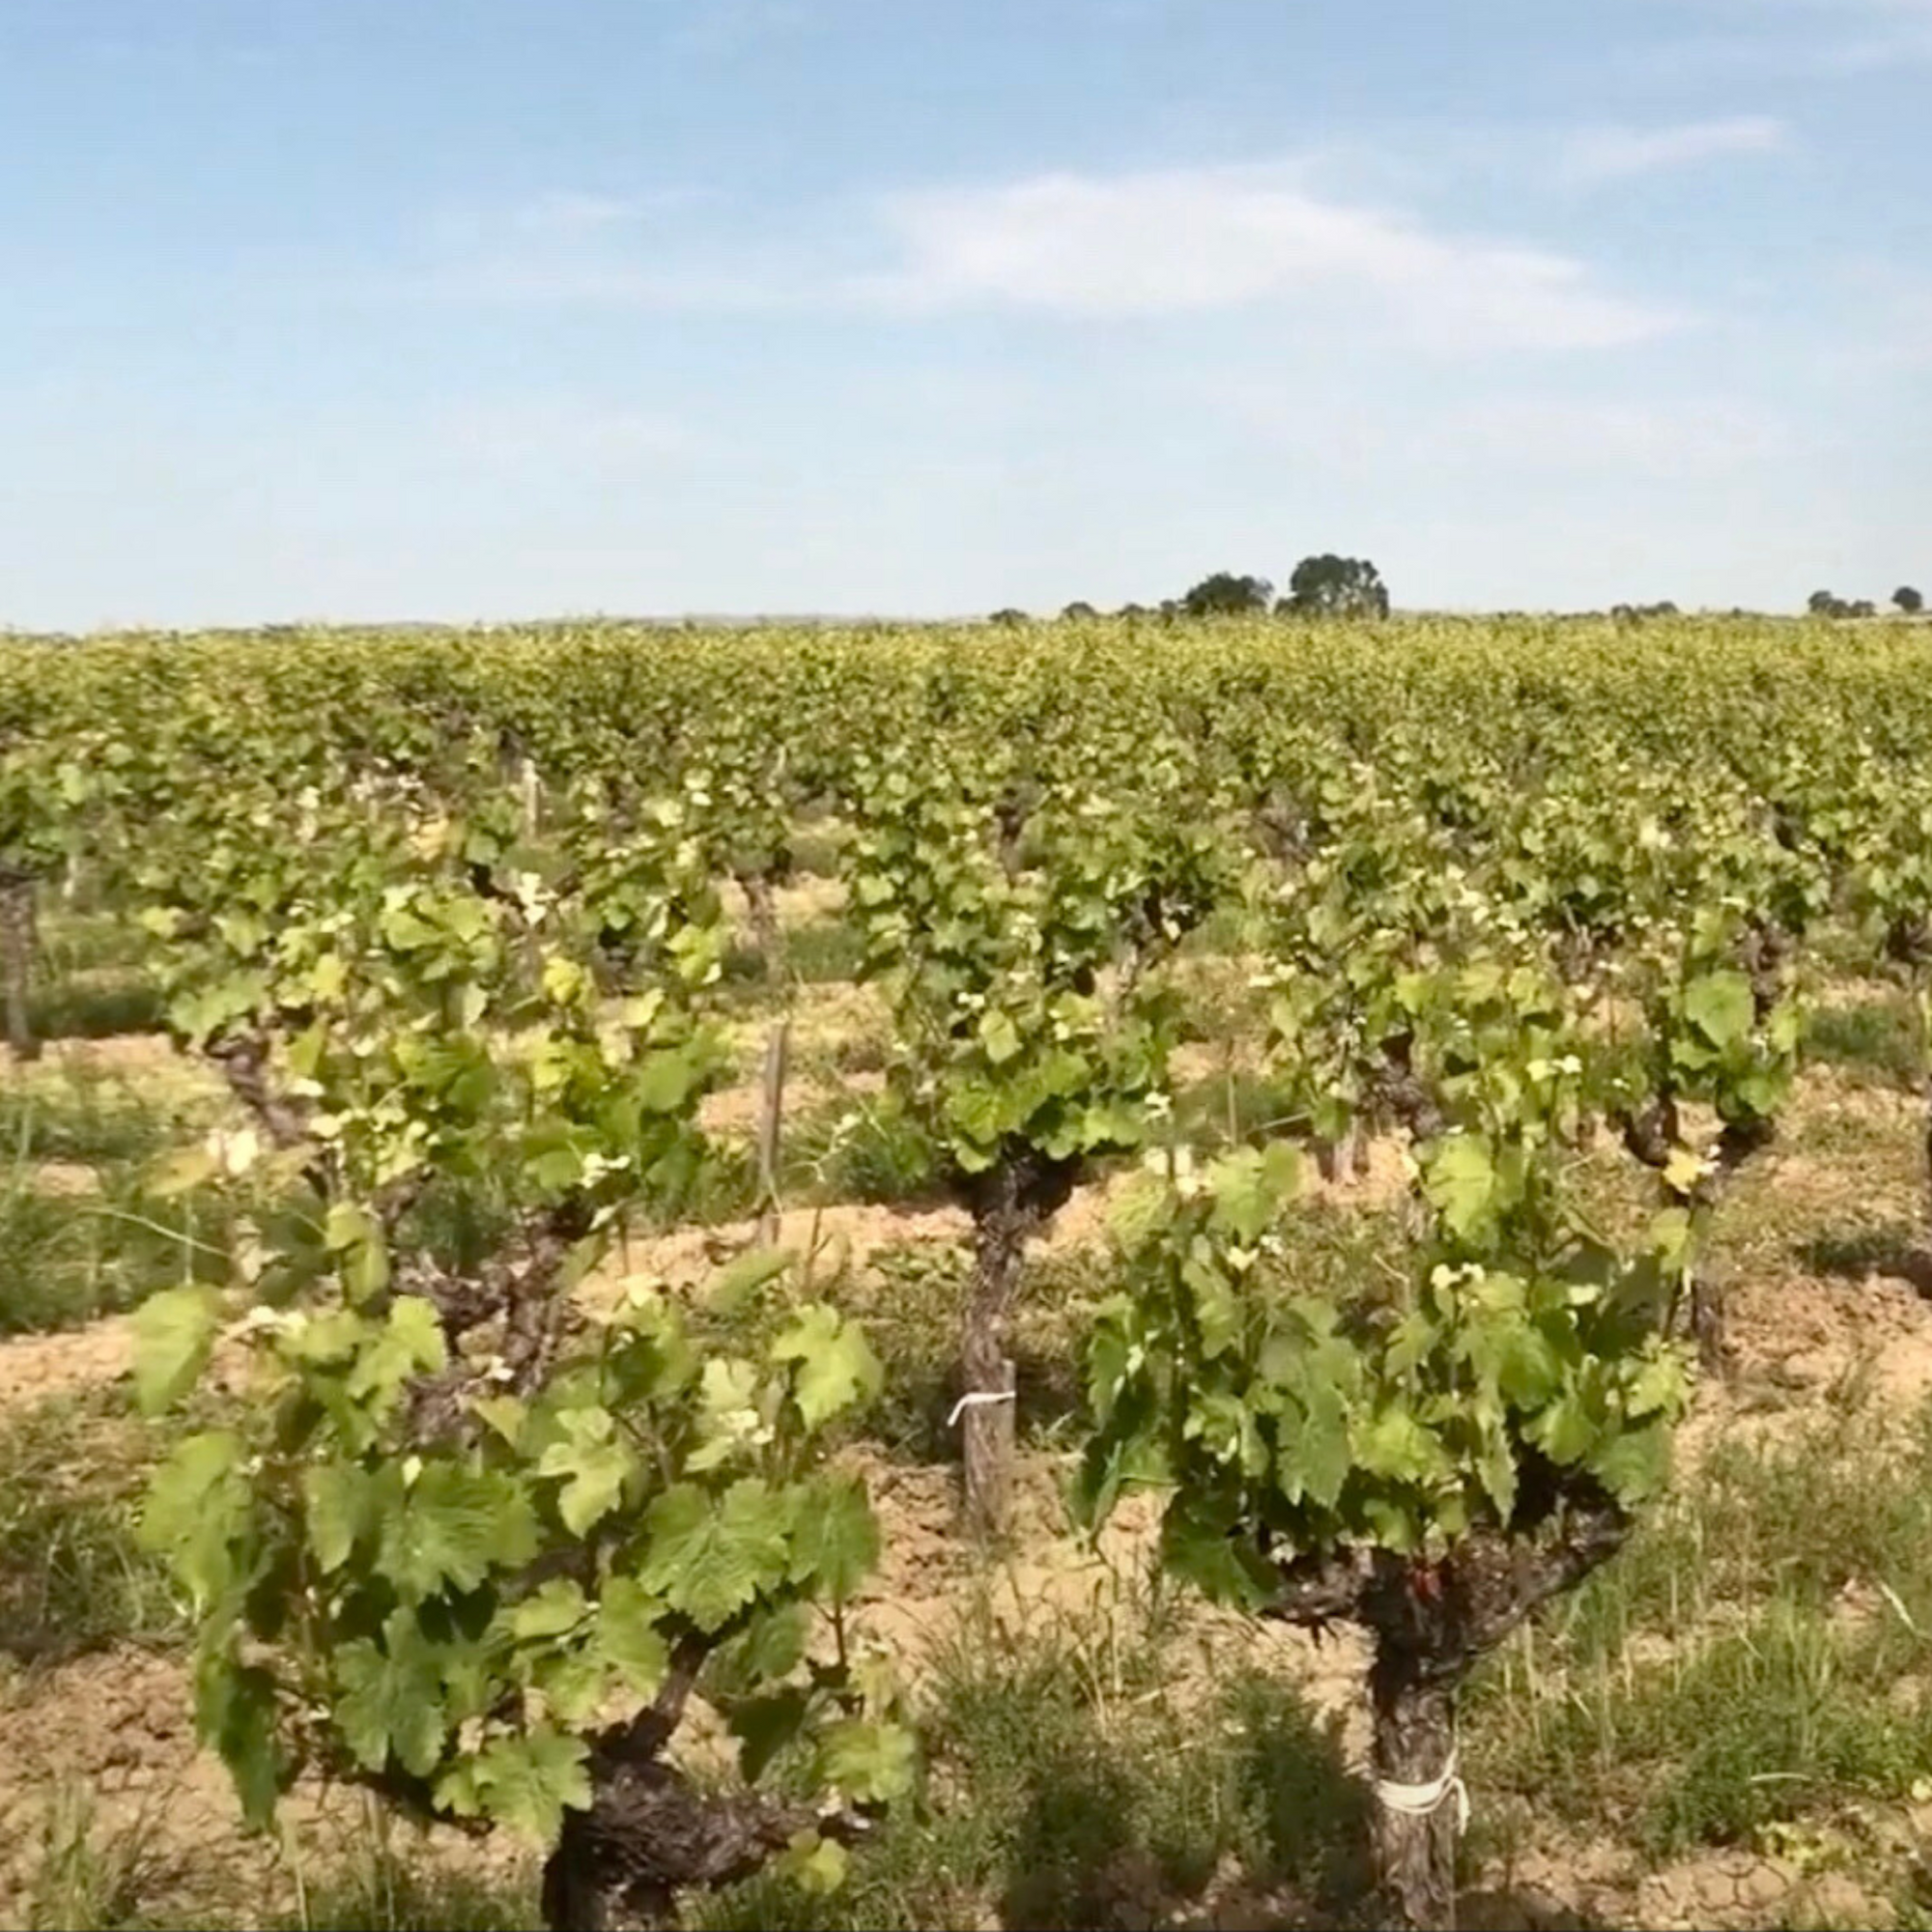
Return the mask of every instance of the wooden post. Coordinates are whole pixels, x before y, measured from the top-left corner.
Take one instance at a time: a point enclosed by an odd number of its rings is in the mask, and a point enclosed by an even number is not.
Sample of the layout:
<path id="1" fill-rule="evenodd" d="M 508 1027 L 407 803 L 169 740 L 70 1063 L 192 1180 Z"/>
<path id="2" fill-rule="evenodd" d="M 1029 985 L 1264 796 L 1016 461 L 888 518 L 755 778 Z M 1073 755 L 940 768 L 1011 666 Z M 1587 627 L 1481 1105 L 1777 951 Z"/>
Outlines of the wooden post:
<path id="1" fill-rule="evenodd" d="M 759 1201 L 758 1237 L 761 1244 L 769 1246 L 778 1240 L 781 1229 L 781 1206 L 780 1183 L 783 1090 L 787 1067 L 790 1016 L 781 1018 L 768 1037 L 763 1067 L 762 1101 L 756 1150 Z"/>
<path id="2" fill-rule="evenodd" d="M 959 1409 L 962 1437 L 965 1516 L 970 1534 L 981 1545 L 997 1543 L 1010 1526 L 1016 1446 L 1015 1400 L 1016 1378 L 1014 1361 L 996 1350 L 974 1347 L 971 1335 L 965 1356 L 968 1378 L 976 1384 L 968 1390 Z"/>

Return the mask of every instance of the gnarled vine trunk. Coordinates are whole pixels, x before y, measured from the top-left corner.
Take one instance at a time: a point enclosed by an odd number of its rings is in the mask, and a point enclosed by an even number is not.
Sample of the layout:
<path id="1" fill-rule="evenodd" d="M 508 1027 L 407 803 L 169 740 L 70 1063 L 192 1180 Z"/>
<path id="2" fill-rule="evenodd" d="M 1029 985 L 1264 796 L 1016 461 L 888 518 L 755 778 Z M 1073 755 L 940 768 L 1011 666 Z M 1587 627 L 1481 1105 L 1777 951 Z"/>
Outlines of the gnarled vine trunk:
<path id="1" fill-rule="evenodd" d="M 1374 1719 L 1372 1837 L 1375 1873 L 1390 1923 L 1424 1932 L 1454 1932 L 1457 1856 L 1464 1805 L 1456 1758 L 1455 1697 L 1473 1668 L 1546 1601 L 1569 1589 L 1621 1548 L 1631 1523 L 1623 1509 L 1588 1478 L 1546 1466 L 1538 1470 L 1512 1528 L 1478 1530 L 1457 1542 L 1440 1561 L 1425 1562 L 1383 1549 L 1355 1548 L 1293 1561 L 1283 1571 L 1283 1592 L 1266 1615 L 1318 1629 L 1339 1619 L 1355 1622 L 1373 1634 L 1377 1647 L 1369 1686 Z"/>
<path id="2" fill-rule="evenodd" d="M 974 1264 L 961 1345 L 962 1398 L 960 1409 L 966 1525 L 980 1542 L 997 1541 L 1010 1523 L 1015 1436 L 1016 1373 L 1007 1350 L 1009 1318 L 1021 1279 L 1026 1240 L 1063 1206 L 1079 1175 L 1079 1159 L 1054 1160 L 1030 1149 L 1003 1157 L 989 1172 L 968 1178 L 960 1186 L 974 1220 Z"/>
<path id="3" fill-rule="evenodd" d="M 1684 1198 L 1694 1212 L 1709 1215 L 1739 1170 L 1773 1142 L 1776 1127 L 1767 1120 L 1724 1123 L 1720 1130 L 1715 1166 L 1698 1179 L 1688 1197 L 1667 1189 L 1665 1199 L 1672 1204 Z M 1726 1339 L 1725 1299 L 1721 1284 L 1699 1264 L 1689 1269 L 1685 1314 L 1690 1335 L 1696 1345 L 1700 1366 L 1708 1374 L 1728 1379 L 1733 1366 Z M 1624 1116 L 1620 1125 L 1625 1147 L 1636 1159 L 1662 1175 L 1682 1138 L 1676 1099 L 1664 1094 L 1640 1114 Z"/>
<path id="4" fill-rule="evenodd" d="M 752 942 L 767 977 L 776 977 L 781 968 L 782 935 L 773 879 L 764 869 L 747 869 L 737 874 L 737 881 L 746 897 Z"/>
<path id="5" fill-rule="evenodd" d="M 655 1932 L 677 1923 L 677 1894 L 686 1889 L 709 1889 L 751 1876 L 785 1848 L 793 1835 L 818 1822 L 810 1808 L 742 1794 L 705 1793 L 674 1767 L 653 1757 L 633 1760 L 600 1748 L 592 1757 L 593 1801 L 589 1809 L 566 1812 L 561 1833 L 543 1869 L 540 1908 L 549 1932 Z"/>
<path id="6" fill-rule="evenodd" d="M 1398 1904 L 1406 1924 L 1420 1928 L 1454 1928 L 1457 1851 L 1462 1820 L 1456 1735 L 1454 1683 L 1436 1681 L 1426 1659 L 1397 1645 L 1379 1647 L 1369 1678 L 1373 1719 L 1373 1768 L 1377 1787 L 1371 1816 L 1373 1866 L 1381 1896 Z"/>
<path id="7" fill-rule="evenodd" d="M 749 1792 L 715 1791 L 697 1785 L 662 1755 L 678 1726 L 704 1662 L 718 1641 L 693 1632 L 675 1647 L 668 1676 L 652 1705 L 626 1723 L 611 1726 L 592 1741 L 588 1766 L 593 1800 L 588 1809 L 570 1809 L 542 1873 L 540 1907 L 548 1932 L 652 1932 L 677 1923 L 679 1893 L 728 1885 L 757 1872 L 807 1829 L 848 1845 L 867 1833 L 871 1820 L 856 1811 L 818 1813 L 807 1805 Z"/>
<path id="8" fill-rule="evenodd" d="M 31 976 L 36 938 L 35 876 L 27 867 L 9 862 L 0 862 L 0 974 L 4 974 L 7 1036 L 10 1049 L 15 1061 L 29 1061 L 39 1057 L 40 1043 L 33 1034 L 31 1011 Z"/>

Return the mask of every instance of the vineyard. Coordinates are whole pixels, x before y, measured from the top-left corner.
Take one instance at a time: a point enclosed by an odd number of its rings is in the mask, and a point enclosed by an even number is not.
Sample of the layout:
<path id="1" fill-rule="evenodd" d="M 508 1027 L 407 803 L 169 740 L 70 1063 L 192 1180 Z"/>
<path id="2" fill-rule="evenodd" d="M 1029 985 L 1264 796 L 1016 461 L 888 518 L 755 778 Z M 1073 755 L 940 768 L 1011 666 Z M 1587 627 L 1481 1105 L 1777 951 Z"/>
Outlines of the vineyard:
<path id="1" fill-rule="evenodd" d="M 0 1307 L 0 1920 L 49 1925 L 1932 1925 L 1932 635 L 1914 623 L 1263 618 L 739 633 L 591 625 L 440 633 L 288 633 L 0 642 L 0 938 L 8 1034 Z"/>

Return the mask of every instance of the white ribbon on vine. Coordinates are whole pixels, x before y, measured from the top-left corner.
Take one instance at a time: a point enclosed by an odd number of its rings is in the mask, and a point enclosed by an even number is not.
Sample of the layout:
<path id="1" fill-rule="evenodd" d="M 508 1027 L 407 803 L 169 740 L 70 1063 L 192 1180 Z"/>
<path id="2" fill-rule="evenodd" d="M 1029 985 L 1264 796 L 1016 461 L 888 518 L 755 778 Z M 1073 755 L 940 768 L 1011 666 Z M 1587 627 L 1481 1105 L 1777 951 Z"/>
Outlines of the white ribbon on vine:
<path id="1" fill-rule="evenodd" d="M 972 1407 L 1015 1401 L 1015 1392 L 1011 1390 L 1000 1391 L 976 1391 L 961 1396 L 955 1404 L 949 1416 L 947 1426 L 951 1428 L 957 1427 L 965 1411 Z"/>
<path id="2" fill-rule="evenodd" d="M 1374 1790 L 1378 1802 L 1389 1810 L 1416 1817 L 1431 1817 L 1453 1795 L 1457 1808 L 1457 1828 L 1459 1834 L 1468 1828 L 1470 1805 L 1466 1787 L 1460 1775 L 1460 1748 L 1452 1745 L 1446 1765 L 1438 1777 L 1423 1784 L 1375 1779 Z"/>

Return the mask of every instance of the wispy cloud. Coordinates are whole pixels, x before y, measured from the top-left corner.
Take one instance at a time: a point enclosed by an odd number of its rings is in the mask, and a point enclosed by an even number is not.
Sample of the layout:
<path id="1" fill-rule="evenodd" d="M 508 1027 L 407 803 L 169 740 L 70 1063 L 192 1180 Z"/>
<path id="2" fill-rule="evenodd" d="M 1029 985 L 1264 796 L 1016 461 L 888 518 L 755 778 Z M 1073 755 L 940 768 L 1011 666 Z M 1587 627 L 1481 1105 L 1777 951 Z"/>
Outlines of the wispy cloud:
<path id="1" fill-rule="evenodd" d="M 1761 409 L 1719 400 L 1657 403 L 1629 399 L 1582 399 L 1552 395 L 1503 395 L 1452 407 L 1426 430 L 1428 452 L 1517 470 L 1580 472 L 1617 471 L 1671 480 L 1719 476 L 1771 459 L 1785 446 L 1784 426 Z"/>
<path id="2" fill-rule="evenodd" d="M 879 212 L 901 255 L 895 267 L 854 285 L 869 298 L 916 310 L 989 302 L 1082 318 L 1154 316 L 1242 307 L 1306 308 L 1349 297 L 1364 298 L 1408 337 L 1445 348 L 1610 348 L 1648 340 L 1681 327 L 1689 319 L 1675 311 L 1604 291 L 1581 261 L 1541 248 L 1432 231 L 1407 215 L 1316 195 L 1292 165 L 1168 170 L 1107 177 L 1051 173 L 1002 186 L 906 192 L 885 198 Z"/>
<path id="3" fill-rule="evenodd" d="M 770 41 L 807 31 L 819 23 L 824 2 L 814 5 L 805 0 L 698 0 L 688 9 L 688 16 L 671 29 L 668 43 L 680 50 L 712 57 L 729 56 Z"/>
<path id="4" fill-rule="evenodd" d="M 1473 394 L 1444 393 L 1435 385 L 1381 393 L 1373 386 L 1323 391 L 1302 380 L 1285 382 L 1259 365 L 1186 379 L 1176 399 L 1238 426 L 1264 445 L 1321 451 L 1324 472 L 1359 482 L 1392 474 L 1428 477 L 1435 489 L 1447 478 L 1491 477 L 1530 484 L 1621 481 L 1660 485 L 1725 478 L 1787 454 L 1790 425 L 1759 400 L 1737 396 L 1661 394 L 1642 389 L 1612 395 L 1574 395 L 1555 388 L 1485 387 Z"/>
<path id="5" fill-rule="evenodd" d="M 1850 76 L 1912 67 L 1932 59 L 1932 0 L 1679 0 L 1683 10 L 1722 24 L 1661 43 L 1648 51 L 1645 62 L 1653 71 L 1681 78 L 1688 71 L 1748 71 L 1765 76 Z"/>
<path id="6" fill-rule="evenodd" d="M 1842 292 L 1847 322 L 1818 354 L 1818 365 L 1837 373 L 1889 383 L 1901 376 L 1915 377 L 1932 370 L 1932 275 L 1910 263 L 1855 255 L 1833 265 L 1833 284 Z"/>
<path id="7" fill-rule="evenodd" d="M 222 72 L 231 70 L 259 70 L 274 66 L 281 57 L 278 48 L 267 40 L 226 41 L 185 33 L 102 35 L 82 43 L 85 55 L 108 65 L 162 68 L 177 71 Z"/>
<path id="8" fill-rule="evenodd" d="M 1567 142 L 1559 164 L 1564 178 L 1575 184 L 1594 184 L 1638 177 L 1721 157 L 1772 154 L 1788 145 L 1785 126 L 1774 117 L 1754 113 L 1655 128 L 1600 128 L 1577 131 Z"/>
<path id="9" fill-rule="evenodd" d="M 493 222 L 444 219 L 432 237 L 433 261 L 407 280 L 411 293 L 471 301 L 598 305 L 653 310 L 872 312 L 911 317 L 990 307 L 1076 320 L 1157 318 L 1242 311 L 1281 317 L 1285 326 L 1372 327 L 1396 340 L 1436 351 L 1609 349 L 1650 341 L 1692 323 L 1683 310 L 1605 288 L 1583 260 L 1538 245 L 1441 230 L 1399 211 L 1350 200 L 1312 185 L 1313 163 L 1284 162 L 1111 174 L 1043 173 L 1009 183 L 886 192 L 808 210 L 780 235 L 733 235 L 728 221 L 672 222 L 673 199 L 554 194 L 503 213 Z"/>
<path id="10" fill-rule="evenodd" d="M 427 441 L 465 462 L 519 467 L 531 463 L 624 467 L 690 456 L 700 447 L 690 432 L 665 415 L 620 403 L 565 396 L 541 395 L 471 401 L 436 410 L 425 426 Z"/>
<path id="11" fill-rule="evenodd" d="M 707 191 L 687 184 L 615 193 L 574 189 L 550 190 L 496 207 L 451 206 L 438 211 L 429 223 L 430 244 L 443 255 L 476 257 L 506 248 L 562 250 L 584 245 L 622 245 L 646 227 L 659 226 L 675 212 L 708 200 Z"/>

